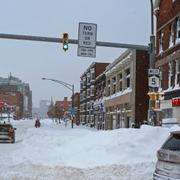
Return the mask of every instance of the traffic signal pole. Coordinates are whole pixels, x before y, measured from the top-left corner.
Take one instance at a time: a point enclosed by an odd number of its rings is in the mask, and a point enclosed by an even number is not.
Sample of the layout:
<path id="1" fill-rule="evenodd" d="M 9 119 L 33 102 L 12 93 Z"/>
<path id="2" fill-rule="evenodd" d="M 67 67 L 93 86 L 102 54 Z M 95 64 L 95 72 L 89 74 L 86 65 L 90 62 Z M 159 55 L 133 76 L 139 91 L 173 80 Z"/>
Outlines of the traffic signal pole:
<path id="1" fill-rule="evenodd" d="M 57 43 L 63 43 L 63 38 L 47 37 L 37 36 L 25 35 L 9 34 L 0 33 L 0 38 L 5 39 L 23 40 L 34 41 L 48 42 Z M 120 43 L 109 42 L 97 41 L 96 44 L 96 46 L 110 47 L 119 48 L 125 48 L 141 50 L 149 50 L 149 46 L 141 45 L 128 44 Z M 74 39 L 68 39 L 68 43 L 71 44 L 78 44 L 78 40 Z"/>

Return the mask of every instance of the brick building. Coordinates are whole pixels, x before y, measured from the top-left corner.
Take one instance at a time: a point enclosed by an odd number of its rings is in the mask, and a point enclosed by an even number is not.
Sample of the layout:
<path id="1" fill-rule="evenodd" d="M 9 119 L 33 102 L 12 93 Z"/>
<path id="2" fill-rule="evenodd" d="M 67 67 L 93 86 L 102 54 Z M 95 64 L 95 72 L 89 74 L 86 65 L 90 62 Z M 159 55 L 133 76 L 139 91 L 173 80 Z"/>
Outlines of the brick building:
<path id="1" fill-rule="evenodd" d="M 85 124 L 92 127 L 95 127 L 95 120 L 93 106 L 95 99 L 95 87 L 94 85 L 96 77 L 100 75 L 105 69 L 106 67 L 109 63 L 103 63 L 93 62 L 82 75 L 80 78 L 81 78 L 80 85 L 80 120 L 81 124 Z"/>
<path id="2" fill-rule="evenodd" d="M 74 123 L 78 125 L 80 124 L 80 93 L 75 93 L 74 96 L 74 106 L 76 109 L 77 110 L 74 118 Z"/>
<path id="3" fill-rule="evenodd" d="M 11 75 L 7 78 L 4 78 L 0 77 L 0 95 L 5 99 L 0 99 L 8 102 L 6 103 L 12 105 L 13 105 L 14 102 L 17 110 L 18 109 L 19 112 L 18 113 L 17 119 L 24 118 L 31 118 L 32 116 L 32 91 L 31 91 L 28 83 L 25 83 L 23 82 L 19 79 L 15 77 L 14 77 L 10 74 Z M 13 95 L 15 96 L 13 99 Z"/>
<path id="4" fill-rule="evenodd" d="M 103 129 L 104 131 L 105 127 L 105 111 L 104 100 L 106 84 L 106 77 L 104 72 L 102 73 L 98 76 L 96 77 L 95 81 L 94 85 L 95 83 L 95 99 L 96 99 L 93 106 L 95 119 L 95 125 L 97 129 Z"/>
<path id="5" fill-rule="evenodd" d="M 58 115 L 54 117 L 60 118 L 64 118 L 68 116 L 69 112 L 70 109 L 72 105 L 72 101 L 68 101 L 68 97 L 64 97 L 64 100 L 62 101 L 56 101 L 54 106 L 55 108 L 55 114 Z"/>
<path id="6" fill-rule="evenodd" d="M 105 71 L 106 79 L 106 95 L 103 102 L 106 109 L 105 128 L 106 129 L 126 128 L 130 127 L 134 124 L 135 127 L 139 127 L 143 122 L 147 120 L 148 102 L 148 95 L 147 97 L 148 89 L 148 74 L 149 60 L 149 56 L 147 51 L 139 50 L 127 50 L 117 58 L 114 62 L 107 66 Z"/>
<path id="7" fill-rule="evenodd" d="M 15 119 L 19 119 L 23 118 L 23 97 L 21 93 L 20 92 L 11 90 L 12 91 L 4 91 L 0 90 L 0 100 L 4 101 L 6 103 L 11 106 L 14 106 L 15 108 L 15 112 L 14 117 Z"/>
<path id="8" fill-rule="evenodd" d="M 180 121 L 180 85 L 179 87 L 180 81 L 180 0 L 155 0 L 154 12 L 156 16 L 157 20 L 156 39 L 156 68 L 159 68 L 161 73 L 161 84 L 162 92 L 164 93 L 164 97 L 160 101 L 161 115 L 161 119 L 166 118 L 176 118 Z"/>

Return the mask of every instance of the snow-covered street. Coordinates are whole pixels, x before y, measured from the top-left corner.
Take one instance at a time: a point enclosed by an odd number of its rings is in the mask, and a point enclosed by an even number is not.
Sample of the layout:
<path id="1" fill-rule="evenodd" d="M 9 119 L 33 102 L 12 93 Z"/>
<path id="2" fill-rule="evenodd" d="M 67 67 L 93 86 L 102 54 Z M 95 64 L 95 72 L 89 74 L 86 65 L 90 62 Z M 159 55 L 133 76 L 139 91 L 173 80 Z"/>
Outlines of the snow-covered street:
<path id="1" fill-rule="evenodd" d="M 160 147 L 169 134 L 170 129 L 158 127 L 142 126 L 141 129 L 119 129 L 111 131 L 98 131 L 86 127 L 76 126 L 72 129 L 70 124 L 65 128 L 64 123 L 58 124 L 53 123 L 50 119 L 41 120 L 42 127 L 38 128 L 34 128 L 34 120 L 28 120 L 14 121 L 12 122 L 17 129 L 16 132 L 16 144 L 0 144 L 0 180 L 22 180 L 20 179 L 36 180 L 85 180 L 150 180 L 155 167 L 156 157 L 156 152 Z"/>

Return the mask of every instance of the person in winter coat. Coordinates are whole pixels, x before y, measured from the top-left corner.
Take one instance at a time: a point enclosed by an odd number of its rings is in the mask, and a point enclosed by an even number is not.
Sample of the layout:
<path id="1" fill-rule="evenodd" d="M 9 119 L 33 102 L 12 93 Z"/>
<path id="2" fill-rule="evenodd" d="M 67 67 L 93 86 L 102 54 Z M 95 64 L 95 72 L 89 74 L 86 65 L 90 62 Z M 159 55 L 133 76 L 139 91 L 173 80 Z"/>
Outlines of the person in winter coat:
<path id="1" fill-rule="evenodd" d="M 40 125 L 40 121 L 38 117 L 35 121 L 35 127 L 38 128 L 39 128 L 41 124 Z"/>

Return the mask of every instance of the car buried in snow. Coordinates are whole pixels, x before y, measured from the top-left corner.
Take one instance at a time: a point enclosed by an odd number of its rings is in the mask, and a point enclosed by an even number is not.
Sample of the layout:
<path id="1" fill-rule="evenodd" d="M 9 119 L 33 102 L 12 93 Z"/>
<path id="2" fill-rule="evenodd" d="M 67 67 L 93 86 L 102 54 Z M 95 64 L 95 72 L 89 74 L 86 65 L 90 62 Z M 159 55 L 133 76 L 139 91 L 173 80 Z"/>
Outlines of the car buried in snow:
<path id="1" fill-rule="evenodd" d="M 1 121 L 0 126 L 0 143 L 15 143 L 15 132 L 16 128 L 13 127 L 12 124 L 8 123 L 4 121 L 3 124 Z"/>
<path id="2" fill-rule="evenodd" d="M 180 180 L 180 131 L 176 131 L 172 132 L 160 149 L 161 150 L 158 150 L 157 155 L 158 161 L 157 159 L 156 167 L 155 171 L 153 175 L 153 180 Z"/>

